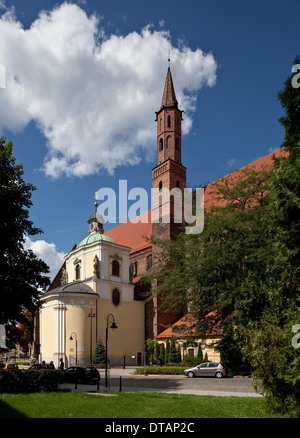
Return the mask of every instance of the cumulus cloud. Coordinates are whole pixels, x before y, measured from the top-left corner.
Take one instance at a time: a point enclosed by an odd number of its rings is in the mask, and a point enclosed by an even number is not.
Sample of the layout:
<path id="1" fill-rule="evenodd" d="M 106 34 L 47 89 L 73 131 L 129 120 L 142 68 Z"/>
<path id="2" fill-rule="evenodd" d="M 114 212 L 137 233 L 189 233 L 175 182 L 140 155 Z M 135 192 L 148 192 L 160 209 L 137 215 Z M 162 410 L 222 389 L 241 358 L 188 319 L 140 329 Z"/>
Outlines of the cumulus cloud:
<path id="1" fill-rule="evenodd" d="M 4 128 L 14 131 L 23 129 L 29 122 L 34 121 L 46 138 L 48 153 L 44 160 L 43 169 L 46 175 L 56 178 L 63 176 L 84 176 L 104 171 L 112 174 L 117 167 L 123 165 L 135 165 L 143 159 L 152 159 L 156 150 L 155 137 L 154 112 L 159 109 L 167 67 L 167 55 L 171 54 L 171 67 L 180 109 L 184 110 L 183 134 L 189 133 L 192 127 L 193 113 L 196 107 L 197 91 L 204 86 L 212 87 L 216 81 L 216 61 L 211 53 L 206 54 L 199 48 L 193 51 L 185 45 L 173 48 L 170 34 L 164 30 L 156 30 L 150 25 L 137 32 L 132 32 L 125 36 L 106 33 L 100 18 L 94 14 L 88 15 L 79 5 L 64 3 L 49 11 L 43 11 L 27 30 L 16 18 L 13 10 L 6 10 L 0 20 L 0 62 L 6 68 L 6 88 L 1 90 L 0 121 L 0 130 Z"/>
<path id="2" fill-rule="evenodd" d="M 50 271 L 49 275 L 52 281 L 64 262 L 64 253 L 58 252 L 54 243 L 49 243 L 44 240 L 33 241 L 26 235 L 24 247 L 27 251 L 29 249 L 33 251 L 35 255 L 46 263 L 49 267 Z"/>

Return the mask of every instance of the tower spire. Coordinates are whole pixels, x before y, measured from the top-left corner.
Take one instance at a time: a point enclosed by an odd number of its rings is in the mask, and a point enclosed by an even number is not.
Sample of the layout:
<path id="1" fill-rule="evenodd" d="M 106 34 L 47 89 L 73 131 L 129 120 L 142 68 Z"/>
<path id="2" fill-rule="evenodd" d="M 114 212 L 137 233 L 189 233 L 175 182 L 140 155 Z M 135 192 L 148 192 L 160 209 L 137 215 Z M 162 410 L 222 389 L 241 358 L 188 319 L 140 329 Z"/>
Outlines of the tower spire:
<path id="1" fill-rule="evenodd" d="M 169 54 L 168 61 L 168 69 L 165 83 L 163 95 L 161 105 L 161 109 L 165 107 L 173 107 L 178 108 L 178 103 L 176 97 L 175 90 L 172 77 L 170 66 L 170 56 Z"/>

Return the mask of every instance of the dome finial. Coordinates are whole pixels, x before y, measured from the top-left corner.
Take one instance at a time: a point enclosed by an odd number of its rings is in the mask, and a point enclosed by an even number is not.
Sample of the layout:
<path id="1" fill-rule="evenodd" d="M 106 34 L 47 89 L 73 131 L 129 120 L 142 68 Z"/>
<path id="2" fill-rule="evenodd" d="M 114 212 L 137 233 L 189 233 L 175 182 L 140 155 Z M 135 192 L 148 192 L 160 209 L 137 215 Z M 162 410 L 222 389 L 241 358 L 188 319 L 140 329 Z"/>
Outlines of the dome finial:
<path id="1" fill-rule="evenodd" d="M 95 210 L 93 214 L 90 217 L 88 221 L 89 225 L 89 234 L 101 233 L 102 234 L 104 232 L 103 227 L 104 220 L 102 216 L 97 210 L 99 204 L 98 204 L 97 200 L 98 192 L 97 193 L 96 191 L 94 196 L 95 200 L 94 204 Z"/>
<path id="2" fill-rule="evenodd" d="M 98 192 L 96 191 L 94 195 L 94 200 L 95 198 L 94 206 L 96 210 L 98 206 L 97 200 Z"/>

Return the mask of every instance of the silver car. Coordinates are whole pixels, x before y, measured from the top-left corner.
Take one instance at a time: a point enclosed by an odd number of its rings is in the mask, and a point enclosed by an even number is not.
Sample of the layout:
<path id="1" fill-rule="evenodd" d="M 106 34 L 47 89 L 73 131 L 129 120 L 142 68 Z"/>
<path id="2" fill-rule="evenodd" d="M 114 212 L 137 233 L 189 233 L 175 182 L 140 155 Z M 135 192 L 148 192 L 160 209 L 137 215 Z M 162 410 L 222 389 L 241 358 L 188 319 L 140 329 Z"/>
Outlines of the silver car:
<path id="1" fill-rule="evenodd" d="M 219 378 L 225 377 L 226 375 L 226 369 L 221 363 L 211 362 L 207 362 L 199 365 L 195 367 L 184 370 L 184 375 L 188 376 L 189 378 L 201 376 L 205 377 L 206 376 L 211 376 Z"/>

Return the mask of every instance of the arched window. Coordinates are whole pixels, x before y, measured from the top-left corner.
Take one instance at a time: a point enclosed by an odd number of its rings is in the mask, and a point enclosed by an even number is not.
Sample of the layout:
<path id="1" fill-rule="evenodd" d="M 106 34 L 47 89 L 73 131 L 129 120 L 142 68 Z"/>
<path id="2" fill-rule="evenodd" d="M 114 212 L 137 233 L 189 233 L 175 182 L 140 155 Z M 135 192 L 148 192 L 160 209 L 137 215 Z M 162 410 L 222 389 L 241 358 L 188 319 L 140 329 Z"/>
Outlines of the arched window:
<path id="1" fill-rule="evenodd" d="M 162 181 L 160 181 L 159 184 L 159 190 L 163 189 L 162 188 Z"/>
<path id="2" fill-rule="evenodd" d="M 178 179 L 176 182 L 176 187 L 179 188 L 180 188 L 180 184 Z"/>
<path id="3" fill-rule="evenodd" d="M 120 303 L 120 292 L 116 287 L 112 292 L 112 303 L 116 306 L 118 306 Z"/>
<path id="4" fill-rule="evenodd" d="M 80 266 L 78 263 L 75 268 L 75 278 L 76 280 L 80 280 Z"/>
<path id="5" fill-rule="evenodd" d="M 112 265 L 112 275 L 115 276 L 119 276 L 120 274 L 120 266 L 118 261 L 117 260 L 113 260 Z"/>
<path id="6" fill-rule="evenodd" d="M 167 122 L 168 127 L 171 127 L 171 117 L 172 116 L 168 115 Z"/>
<path id="7" fill-rule="evenodd" d="M 163 139 L 161 138 L 159 142 L 160 149 L 162 152 L 163 148 Z"/>
<path id="8" fill-rule="evenodd" d="M 166 148 L 168 148 L 168 147 L 171 143 L 171 136 L 168 136 L 166 140 Z"/>
<path id="9" fill-rule="evenodd" d="M 179 145 L 178 138 L 176 138 L 175 141 L 175 149 L 178 150 L 179 150 Z"/>

